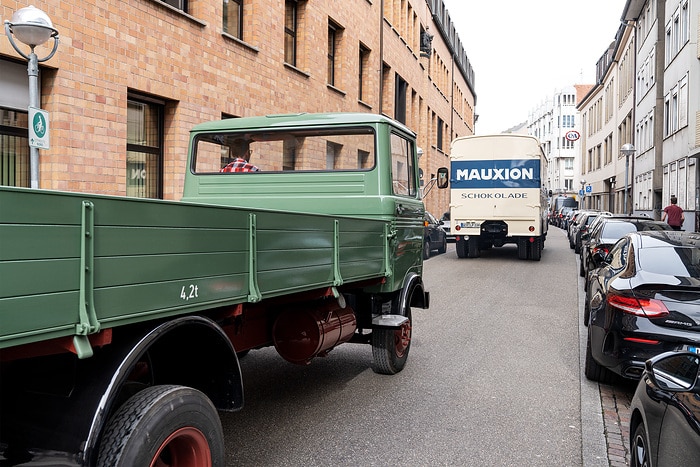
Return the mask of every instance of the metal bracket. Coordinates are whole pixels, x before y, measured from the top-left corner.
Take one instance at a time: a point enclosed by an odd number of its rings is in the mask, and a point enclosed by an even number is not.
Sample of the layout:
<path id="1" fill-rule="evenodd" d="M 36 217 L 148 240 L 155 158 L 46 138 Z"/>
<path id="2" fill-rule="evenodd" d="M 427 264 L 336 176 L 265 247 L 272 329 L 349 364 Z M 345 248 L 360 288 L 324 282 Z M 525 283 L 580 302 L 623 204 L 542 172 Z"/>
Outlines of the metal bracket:
<path id="1" fill-rule="evenodd" d="M 259 302 L 262 298 L 260 290 L 259 291 L 257 272 L 258 274 L 257 263 L 257 236 L 256 215 L 253 213 L 249 213 L 249 260 L 248 301 L 252 303 Z"/>
<path id="2" fill-rule="evenodd" d="M 372 322 L 372 329 L 398 329 L 407 322 L 410 320 L 407 317 L 402 315 L 373 315 Z"/>
<path id="3" fill-rule="evenodd" d="M 79 297 L 79 320 L 75 327 L 74 345 L 79 358 L 87 358 L 92 356 L 92 350 L 87 335 L 99 332 L 100 326 L 94 304 L 94 203 L 87 201 L 82 201 L 81 224 L 80 282 Z"/>

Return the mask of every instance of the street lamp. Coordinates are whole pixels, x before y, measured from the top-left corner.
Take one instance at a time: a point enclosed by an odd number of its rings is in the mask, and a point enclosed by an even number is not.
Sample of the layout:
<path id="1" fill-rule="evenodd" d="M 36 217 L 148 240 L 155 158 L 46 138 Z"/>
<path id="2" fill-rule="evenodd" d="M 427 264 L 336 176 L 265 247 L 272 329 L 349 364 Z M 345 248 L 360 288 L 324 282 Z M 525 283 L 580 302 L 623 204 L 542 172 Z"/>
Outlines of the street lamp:
<path id="1" fill-rule="evenodd" d="M 582 197 L 581 209 L 583 209 L 585 208 L 584 203 L 585 205 L 585 196 L 586 198 L 585 189 L 586 180 L 582 179 L 580 180 Z"/>
<path id="2" fill-rule="evenodd" d="M 29 107 L 37 109 L 40 107 L 38 75 L 38 63 L 49 60 L 55 53 L 59 44 L 58 31 L 53 26 L 51 20 L 43 11 L 33 6 L 29 6 L 18 10 L 12 15 L 12 21 L 4 20 L 5 32 L 13 48 L 28 61 L 29 91 Z M 38 188 L 39 173 L 38 168 L 39 155 L 38 148 L 33 146 L 30 140 L 30 182 L 32 188 Z M 49 55 L 40 60 L 34 52 L 35 47 L 46 42 L 51 38 L 55 39 L 53 48 Z M 26 54 L 20 49 L 13 38 L 13 35 L 20 42 L 30 47 L 30 54 Z M 34 124 L 30 120 L 29 125 Z"/>
<path id="3" fill-rule="evenodd" d="M 629 157 L 635 154 L 636 150 L 633 144 L 629 143 L 625 143 L 621 148 L 621 152 L 625 157 L 625 180 L 624 203 L 624 214 L 627 215 L 628 213 L 628 183 L 629 161 Z"/>

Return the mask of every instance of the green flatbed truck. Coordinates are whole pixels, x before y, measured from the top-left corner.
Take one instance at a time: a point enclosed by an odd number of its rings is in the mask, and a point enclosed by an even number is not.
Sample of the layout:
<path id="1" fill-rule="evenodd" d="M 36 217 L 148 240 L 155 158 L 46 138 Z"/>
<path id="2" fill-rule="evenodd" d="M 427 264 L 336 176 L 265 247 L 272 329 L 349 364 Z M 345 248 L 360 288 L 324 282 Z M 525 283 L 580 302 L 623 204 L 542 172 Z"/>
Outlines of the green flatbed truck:
<path id="1" fill-rule="evenodd" d="M 274 346 L 283 359 L 303 365 L 346 342 L 369 344 L 376 373 L 395 374 L 405 366 L 411 342 L 411 307 L 429 308 L 429 296 L 422 281 L 423 206 L 420 196 L 415 133 L 389 118 L 362 113 L 284 115 L 230 119 L 197 125 L 191 132 L 182 201 L 167 201 L 7 187 L 0 189 L 0 465 L 99 465 L 112 466 L 185 465 L 225 465 L 222 428 L 216 411 L 235 411 L 243 406 L 243 384 L 238 358 L 253 349 Z M 258 171 L 228 171 L 243 146 Z M 127 170 L 145 174 L 156 168 L 127 156 Z"/>

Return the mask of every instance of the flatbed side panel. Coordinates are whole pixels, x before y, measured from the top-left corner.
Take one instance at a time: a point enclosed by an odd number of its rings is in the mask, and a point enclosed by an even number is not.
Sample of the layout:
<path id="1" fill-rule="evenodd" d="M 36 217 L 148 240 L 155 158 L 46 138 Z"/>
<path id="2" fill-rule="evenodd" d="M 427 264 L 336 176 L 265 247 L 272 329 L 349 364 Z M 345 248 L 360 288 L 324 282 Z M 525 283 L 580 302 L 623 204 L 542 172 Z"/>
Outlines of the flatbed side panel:
<path id="1" fill-rule="evenodd" d="M 381 276 L 385 270 L 385 221 L 216 206 L 9 188 L 0 188 L 0 308 L 0 348 L 75 334 L 80 320 L 81 285 L 94 284 L 92 292 L 96 316 L 102 328 L 202 311 L 212 307 L 247 302 L 251 296 L 250 284 L 257 284 L 262 298 L 270 297 Z M 85 200 L 93 204 L 94 226 L 89 233 L 94 251 L 84 271 L 81 267 L 81 209 Z M 250 261 L 250 251 L 255 252 L 255 261 Z M 91 274 L 90 280 L 85 282 L 83 274 Z"/>

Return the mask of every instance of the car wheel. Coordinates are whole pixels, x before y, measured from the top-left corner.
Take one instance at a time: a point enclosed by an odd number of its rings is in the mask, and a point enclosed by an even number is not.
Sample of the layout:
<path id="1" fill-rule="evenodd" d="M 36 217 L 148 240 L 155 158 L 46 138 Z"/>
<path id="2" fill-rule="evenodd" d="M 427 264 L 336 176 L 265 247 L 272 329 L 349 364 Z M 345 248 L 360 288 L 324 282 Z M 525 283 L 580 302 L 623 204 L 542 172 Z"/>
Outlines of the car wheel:
<path id="1" fill-rule="evenodd" d="M 636 429 L 631 439 L 630 445 L 631 465 L 633 467 L 648 467 L 652 465 L 650 459 L 649 447 L 647 441 L 647 436 L 645 427 L 643 421 L 642 421 Z"/>
<path id="2" fill-rule="evenodd" d="M 455 247 L 456 252 L 458 257 L 460 258 L 464 258 L 467 256 L 466 245 L 467 242 L 462 238 L 463 239 L 456 240 Z"/>
<path id="3" fill-rule="evenodd" d="M 587 293 L 584 302 L 584 311 L 583 322 L 584 326 L 588 326 L 589 325 L 590 315 L 590 304 L 588 295 Z"/>
<path id="4" fill-rule="evenodd" d="M 447 248 L 447 240 L 445 236 L 439 248 L 438 249 L 438 253 L 443 254 L 446 252 Z"/>
<path id="5" fill-rule="evenodd" d="M 584 261 L 583 256 L 581 256 L 579 264 L 579 273 L 580 277 L 585 277 Z"/>
<path id="6" fill-rule="evenodd" d="M 164 385 L 150 387 L 137 393 L 118 409 L 107 425 L 98 457 L 98 465 L 125 467 L 151 465 L 222 466 L 226 463 L 222 427 L 216 410 L 211 401 L 200 391 L 182 386 Z"/>
<path id="7" fill-rule="evenodd" d="M 428 259 L 430 258 L 431 250 L 430 240 L 429 239 L 425 239 L 423 246 L 423 259 Z"/>
<path id="8" fill-rule="evenodd" d="M 585 359 L 585 375 L 589 380 L 607 384 L 613 383 L 614 378 L 614 374 L 609 370 L 598 363 L 592 356 L 591 346 L 590 325 L 589 328 Z"/>

